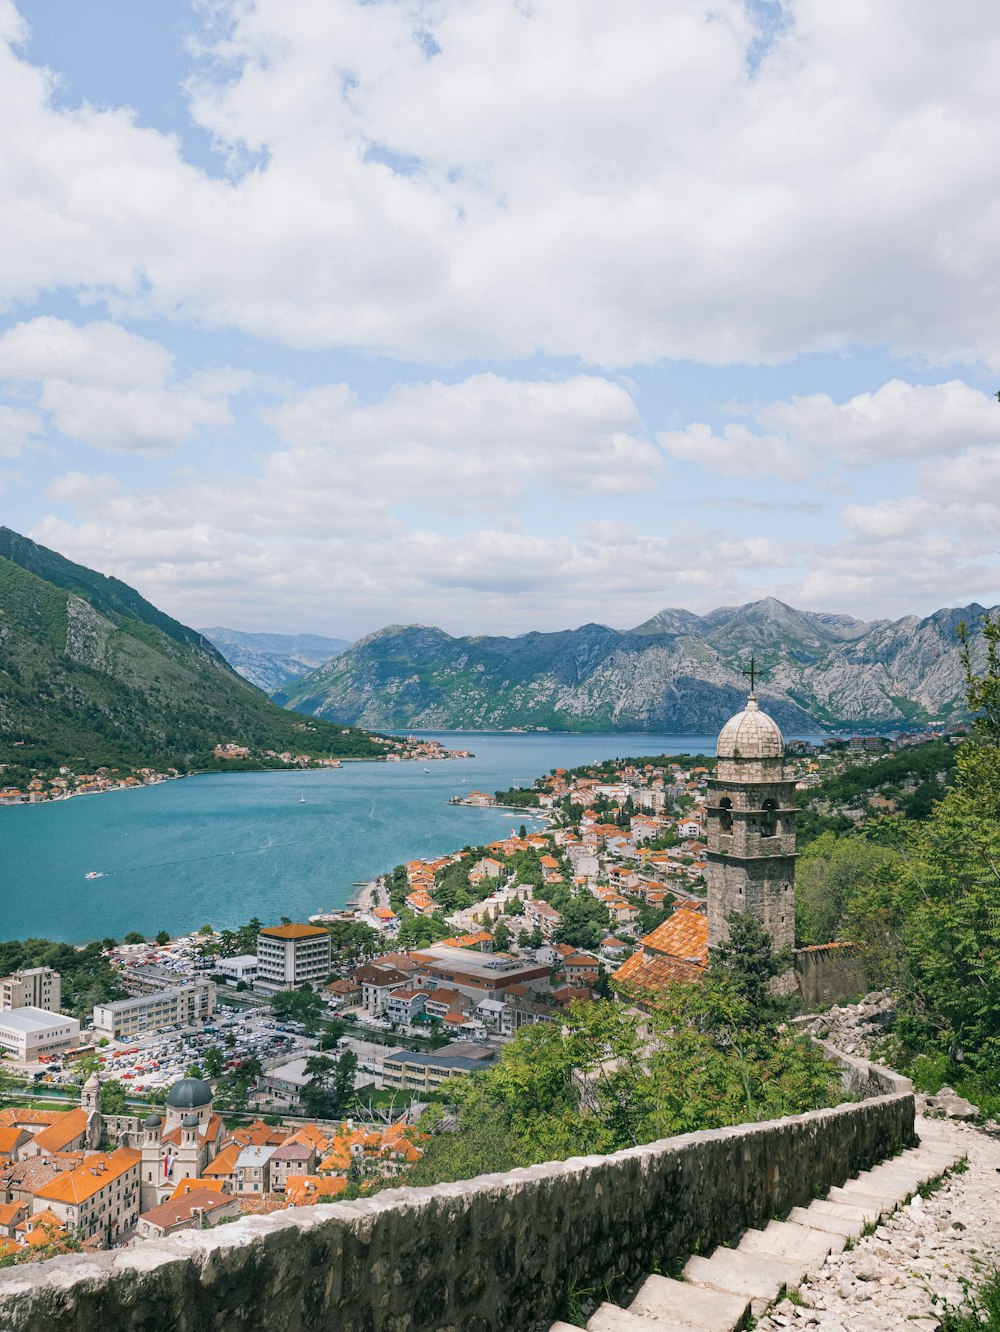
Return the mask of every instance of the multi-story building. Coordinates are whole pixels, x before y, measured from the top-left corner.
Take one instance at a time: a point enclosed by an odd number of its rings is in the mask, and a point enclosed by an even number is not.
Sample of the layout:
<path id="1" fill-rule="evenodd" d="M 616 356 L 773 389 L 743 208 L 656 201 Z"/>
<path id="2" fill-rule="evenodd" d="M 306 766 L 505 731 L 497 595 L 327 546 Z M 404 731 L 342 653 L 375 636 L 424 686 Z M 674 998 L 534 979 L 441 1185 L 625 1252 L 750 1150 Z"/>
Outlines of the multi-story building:
<path id="1" fill-rule="evenodd" d="M 58 1013 L 61 1005 L 61 974 L 46 966 L 17 971 L 0 980 L 0 1010 L 6 1011 L 27 1007 Z"/>
<path id="2" fill-rule="evenodd" d="M 42 1055 L 55 1055 L 74 1046 L 79 1042 L 80 1024 L 77 1019 L 31 1006 L 25 1006 L 0 1014 L 0 1050 L 14 1055 L 21 1064 L 35 1062 Z"/>
<path id="3" fill-rule="evenodd" d="M 425 977 L 433 988 L 452 988 L 477 1001 L 485 998 L 504 999 L 511 986 L 524 985 L 534 988 L 548 988 L 550 970 L 547 965 L 517 961 L 503 955 L 488 954 L 471 948 L 462 948 L 437 943 L 413 953 L 410 958 L 418 965 L 420 977 Z"/>
<path id="4" fill-rule="evenodd" d="M 64 1225 L 82 1239 L 98 1236 L 105 1245 L 114 1244 L 127 1237 L 135 1228 L 139 1215 L 141 1152 L 121 1147 L 114 1152 L 93 1154 L 75 1169 L 63 1172 L 37 1190 L 34 1196 L 34 1211 L 46 1209 L 54 1213 Z"/>
<path id="5" fill-rule="evenodd" d="M 264 928 L 259 932 L 257 944 L 257 976 L 254 988 L 266 992 L 293 989 L 307 983 L 318 989 L 325 982 L 331 970 L 331 941 L 329 933 L 321 927 L 295 923 Z"/>
<path id="6" fill-rule="evenodd" d="M 456 1042 L 437 1051 L 419 1051 L 395 1050 L 386 1055 L 383 1064 L 383 1086 L 427 1092 L 437 1090 L 453 1079 L 469 1076 L 486 1068 L 496 1057 L 496 1052 L 465 1042 Z"/>
<path id="7" fill-rule="evenodd" d="M 161 1030 L 178 1024 L 187 1025 L 208 1017 L 215 1011 L 216 987 L 212 981 L 200 980 L 147 994 L 137 995 L 96 1006 L 93 1011 L 93 1022 L 95 1033 L 117 1039 L 128 1039 L 142 1032 Z"/>

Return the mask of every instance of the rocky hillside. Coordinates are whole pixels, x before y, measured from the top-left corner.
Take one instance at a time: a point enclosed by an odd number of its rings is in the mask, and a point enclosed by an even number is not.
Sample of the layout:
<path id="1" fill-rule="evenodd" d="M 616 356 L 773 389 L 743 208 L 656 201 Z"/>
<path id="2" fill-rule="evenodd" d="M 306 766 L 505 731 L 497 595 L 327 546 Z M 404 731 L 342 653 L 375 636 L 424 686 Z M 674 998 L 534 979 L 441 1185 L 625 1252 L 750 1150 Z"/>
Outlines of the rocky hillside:
<path id="1" fill-rule="evenodd" d="M 59 766 L 205 766 L 218 742 L 315 754 L 382 754 L 367 734 L 320 722 L 307 726 L 236 674 L 204 636 L 163 614 L 127 585 L 74 563 L 8 529 L 0 527 L 0 765 L 25 769 Z"/>
<path id="2" fill-rule="evenodd" d="M 591 623 L 573 631 L 527 634 L 517 637 L 453 637 L 436 628 L 394 625 L 362 639 L 341 655 L 277 694 L 277 699 L 308 715 L 341 717 L 360 725 L 398 728 L 613 730 L 689 733 L 715 730 L 742 704 L 747 684 L 741 673 L 753 653 L 765 673 L 758 692 L 764 705 L 786 731 L 837 728 L 877 729 L 955 720 L 963 715 L 963 682 L 954 629 L 961 620 L 973 625 L 984 612 L 978 605 L 895 621 L 864 622 L 841 615 L 801 612 L 771 598 L 698 616 L 684 610 L 665 610 L 632 631 L 619 631 Z"/>
<path id="3" fill-rule="evenodd" d="M 287 635 L 263 633 L 248 633 L 219 626 L 199 630 L 241 676 L 271 695 L 308 672 L 324 664 L 350 646 L 350 641 L 313 635 Z"/>

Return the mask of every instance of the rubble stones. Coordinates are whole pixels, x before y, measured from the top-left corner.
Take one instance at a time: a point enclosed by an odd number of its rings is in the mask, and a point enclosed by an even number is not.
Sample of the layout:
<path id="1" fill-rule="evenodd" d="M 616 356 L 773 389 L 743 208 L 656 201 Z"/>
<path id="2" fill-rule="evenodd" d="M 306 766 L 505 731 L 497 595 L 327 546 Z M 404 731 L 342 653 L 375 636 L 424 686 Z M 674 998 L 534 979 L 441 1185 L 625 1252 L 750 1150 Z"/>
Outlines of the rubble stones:
<path id="1" fill-rule="evenodd" d="M 872 1234 L 858 1240 L 854 1248 L 830 1257 L 818 1273 L 799 1288 L 800 1305 L 786 1299 L 757 1323 L 758 1332 L 770 1332 L 790 1328 L 805 1332 L 882 1332 L 898 1327 L 913 1332 L 932 1332 L 939 1327 L 938 1311 L 942 1301 L 958 1306 L 964 1298 L 963 1279 L 976 1287 L 1000 1250 L 1000 1137 L 958 1121 L 934 1122 L 933 1132 L 967 1154 L 969 1168 L 963 1173 L 952 1173 L 926 1199 L 917 1195 L 909 1204 L 883 1220 Z"/>

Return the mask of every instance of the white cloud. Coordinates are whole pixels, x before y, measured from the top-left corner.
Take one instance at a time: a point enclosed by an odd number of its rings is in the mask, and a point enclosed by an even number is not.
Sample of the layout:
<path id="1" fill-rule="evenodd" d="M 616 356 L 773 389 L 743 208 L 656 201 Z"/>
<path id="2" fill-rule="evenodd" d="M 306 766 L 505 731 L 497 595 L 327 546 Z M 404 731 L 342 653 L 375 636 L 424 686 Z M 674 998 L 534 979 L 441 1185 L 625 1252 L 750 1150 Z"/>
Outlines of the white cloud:
<path id="1" fill-rule="evenodd" d="M 161 345 L 109 322 L 97 321 L 80 327 L 65 319 L 44 316 L 15 325 L 0 336 L 0 381 L 36 384 L 38 408 L 49 415 L 55 428 L 64 435 L 114 452 L 159 453 L 189 441 L 203 427 L 225 427 L 231 420 L 226 396 L 244 386 L 247 377 L 227 369 L 203 372 L 187 384 L 173 378 L 173 356 Z"/>
<path id="2" fill-rule="evenodd" d="M 112 310 L 150 312 L 243 330 L 297 346 L 360 345 L 429 360 L 546 351 L 611 366 L 672 357 L 709 361 L 767 360 L 855 344 L 886 344 L 934 358 L 1000 361 L 1000 182 L 992 161 L 1000 98 L 997 39 L 988 0 L 966 0 L 944 12 L 937 0 L 892 0 L 868 7 L 788 0 L 786 27 L 754 70 L 748 56 L 758 36 L 743 0 L 720 0 L 707 12 L 680 0 L 536 0 L 444 0 L 380 5 L 351 0 L 222 0 L 201 9 L 221 37 L 193 94 L 192 113 L 234 160 L 254 163 L 229 179 L 211 178 L 182 159 L 178 139 L 139 127 L 128 111 L 54 108 L 49 77 L 6 48 L 0 54 L 0 114 L 5 125 L 5 183 L 0 194 L 0 296 L 21 301 L 58 286 L 109 299 Z M 15 23 L 6 2 L 4 32 Z"/>
<path id="3" fill-rule="evenodd" d="M 16 407 L 0 404 L 0 457 L 11 458 L 18 456 L 26 443 L 31 437 L 41 433 L 42 423 L 35 413 Z"/>
<path id="4" fill-rule="evenodd" d="M 306 392 L 261 415 L 293 450 L 273 458 L 268 466 L 274 478 L 305 487 L 323 486 L 324 477 L 380 495 L 389 502 L 422 500 L 433 507 L 490 510 L 519 496 L 536 484 L 556 493 L 629 494 L 644 490 L 663 461 L 652 443 L 640 436 L 641 421 L 634 401 L 623 387 L 594 376 L 579 376 L 557 382 L 513 381 L 488 372 L 451 385 L 438 382 L 398 384 L 377 404 L 360 405 L 345 385 L 324 386 Z"/>
<path id="5" fill-rule="evenodd" d="M 756 428 L 731 422 L 717 435 L 704 423 L 694 423 L 681 431 L 661 432 L 657 438 L 668 453 L 688 461 L 699 462 L 719 473 L 741 476 L 763 473 L 792 481 L 818 480 L 817 467 L 834 473 L 841 468 L 865 469 L 890 461 L 955 457 L 987 440 L 1000 444 L 1000 414 L 995 399 L 957 380 L 935 385 L 913 385 L 894 379 L 874 392 L 860 394 L 838 405 L 826 394 L 797 397 L 755 408 L 749 414 Z"/>

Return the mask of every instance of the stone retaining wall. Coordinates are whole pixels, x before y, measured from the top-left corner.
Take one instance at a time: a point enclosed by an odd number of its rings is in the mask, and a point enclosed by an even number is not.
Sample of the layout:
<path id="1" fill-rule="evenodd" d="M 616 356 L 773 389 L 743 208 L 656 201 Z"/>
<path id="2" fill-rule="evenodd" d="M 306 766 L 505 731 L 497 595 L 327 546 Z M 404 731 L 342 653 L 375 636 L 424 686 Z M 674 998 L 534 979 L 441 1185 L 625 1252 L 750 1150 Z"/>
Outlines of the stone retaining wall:
<path id="1" fill-rule="evenodd" d="M 448 1332 L 520 1332 L 549 1327 L 568 1288 L 619 1294 L 650 1270 L 664 1270 L 671 1260 L 736 1240 L 747 1227 L 763 1225 L 914 1141 L 914 1102 L 911 1085 L 892 1073 L 848 1059 L 844 1078 L 876 1095 L 871 1099 L 774 1121 L 684 1135 L 610 1155 L 577 1158 L 448 1185 L 385 1192 L 369 1200 L 288 1210 L 109 1253 L 69 1255 L 0 1272 L 0 1328 L 5 1332 L 86 1332 L 99 1327 L 121 1332 Z"/>
<path id="2" fill-rule="evenodd" d="M 863 958 L 852 943 L 832 943 L 793 950 L 793 961 L 796 983 L 804 1010 L 808 1012 L 837 1003 L 841 1003 L 864 993 L 868 987 L 866 971 Z"/>

